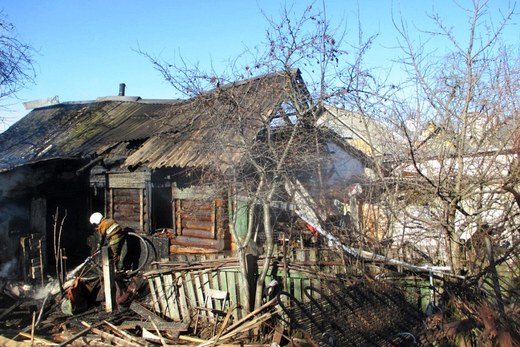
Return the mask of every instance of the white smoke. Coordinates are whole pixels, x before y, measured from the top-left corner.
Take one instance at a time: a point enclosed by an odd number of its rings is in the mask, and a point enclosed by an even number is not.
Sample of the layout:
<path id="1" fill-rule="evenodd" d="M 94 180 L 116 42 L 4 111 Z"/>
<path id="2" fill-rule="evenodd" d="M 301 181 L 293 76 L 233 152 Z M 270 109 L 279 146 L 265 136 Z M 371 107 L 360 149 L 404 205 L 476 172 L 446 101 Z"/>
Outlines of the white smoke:
<path id="1" fill-rule="evenodd" d="M 57 280 L 52 280 L 45 285 L 35 289 L 32 295 L 32 298 L 37 299 L 43 299 L 47 296 L 56 291 L 60 292 L 59 291 L 59 284 Z"/>
<path id="2" fill-rule="evenodd" d="M 0 277 L 6 278 L 10 278 L 10 276 L 14 274 L 16 269 L 17 264 L 17 260 L 18 259 L 14 258 L 4 263 L 0 266 Z"/>

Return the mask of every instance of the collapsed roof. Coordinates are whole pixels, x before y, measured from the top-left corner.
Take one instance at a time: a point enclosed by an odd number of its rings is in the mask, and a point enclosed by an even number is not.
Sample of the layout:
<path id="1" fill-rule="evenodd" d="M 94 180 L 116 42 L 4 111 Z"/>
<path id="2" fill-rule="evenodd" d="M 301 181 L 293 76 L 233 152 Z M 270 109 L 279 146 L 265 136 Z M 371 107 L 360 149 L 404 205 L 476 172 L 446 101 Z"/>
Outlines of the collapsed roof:
<path id="1" fill-rule="evenodd" d="M 122 166 L 143 166 L 153 169 L 165 167 L 198 167 L 218 163 L 219 169 L 224 170 L 241 157 L 243 150 L 241 139 L 253 139 L 269 118 L 274 116 L 282 103 L 293 100 L 295 91 L 306 90 L 298 70 L 289 73 L 273 73 L 226 85 L 187 100 L 148 100 L 132 97 L 100 98 L 94 101 L 66 103 L 35 109 L 0 135 L 0 171 L 7 171 L 16 167 L 54 159 L 75 159 L 89 161 L 118 151 L 124 153 L 125 160 Z M 229 126 L 238 122 L 240 126 Z M 206 145 L 211 141 L 211 146 Z"/>

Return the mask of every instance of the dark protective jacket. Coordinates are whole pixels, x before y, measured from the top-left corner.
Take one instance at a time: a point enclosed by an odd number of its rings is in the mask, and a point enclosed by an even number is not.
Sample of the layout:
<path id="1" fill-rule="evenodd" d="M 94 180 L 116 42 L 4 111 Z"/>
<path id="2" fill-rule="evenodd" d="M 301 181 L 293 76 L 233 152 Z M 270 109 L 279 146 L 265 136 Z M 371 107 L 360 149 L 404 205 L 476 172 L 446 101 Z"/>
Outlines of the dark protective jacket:
<path id="1" fill-rule="evenodd" d="M 113 245 L 120 242 L 124 238 L 125 234 L 123 230 L 119 224 L 113 219 L 109 218 L 103 218 L 97 227 L 97 230 L 101 237 L 100 246 L 102 246 L 105 240 L 108 239 L 108 244 Z"/>
<path id="2" fill-rule="evenodd" d="M 108 239 L 108 244 L 112 253 L 115 268 L 118 269 L 120 266 L 121 253 L 126 235 L 126 231 L 114 220 L 109 218 L 103 218 L 97 227 L 97 230 L 101 237 L 98 249 L 101 249 L 106 239 Z"/>

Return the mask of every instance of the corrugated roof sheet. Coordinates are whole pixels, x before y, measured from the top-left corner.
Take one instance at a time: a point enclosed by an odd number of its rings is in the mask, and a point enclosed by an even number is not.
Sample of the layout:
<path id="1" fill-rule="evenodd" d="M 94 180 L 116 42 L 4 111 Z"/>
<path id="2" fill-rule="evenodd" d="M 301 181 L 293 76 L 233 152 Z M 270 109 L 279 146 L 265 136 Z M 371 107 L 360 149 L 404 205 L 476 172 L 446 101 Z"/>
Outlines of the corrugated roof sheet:
<path id="1" fill-rule="evenodd" d="M 241 139 L 253 139 L 281 102 L 290 99 L 293 88 L 288 87 L 297 80 L 281 74 L 270 74 L 225 86 L 186 101 L 149 103 L 145 100 L 110 99 L 104 98 L 89 102 L 60 104 L 33 110 L 29 114 L 0 135 L 0 170 L 8 170 L 18 166 L 51 159 L 91 159 L 108 151 L 121 151 L 122 143 L 134 140 L 143 140 L 142 145 L 129 154 L 124 166 L 146 166 L 150 168 L 173 167 L 190 167 L 211 166 L 224 170 L 235 163 L 244 153 L 244 144 Z M 298 82 L 303 84 L 297 72 Z"/>
<path id="2" fill-rule="evenodd" d="M 60 158 L 81 158 L 88 157 L 96 153 L 100 148 L 112 146 L 120 142 L 138 139 L 143 139 L 160 130 L 161 124 L 157 119 L 162 119 L 172 106 L 171 104 L 148 104 L 136 102 L 112 101 L 104 101 L 73 104 L 61 104 L 39 109 L 35 109 L 0 135 L 0 170 L 7 170 L 17 166 L 23 165 L 45 160 Z"/>
<path id="3" fill-rule="evenodd" d="M 295 90 L 290 83 L 295 82 L 286 75 L 280 74 L 274 74 L 253 79 L 217 89 L 212 92 L 193 99 L 186 103 L 178 105 L 174 108 L 172 118 L 171 131 L 158 133 L 149 138 L 139 149 L 128 157 L 124 164 L 129 166 L 144 165 L 151 168 L 172 167 L 211 167 L 224 171 L 235 164 L 247 150 L 248 146 L 252 146 L 256 135 L 266 125 L 266 120 L 276 112 L 280 104 L 291 99 Z"/>

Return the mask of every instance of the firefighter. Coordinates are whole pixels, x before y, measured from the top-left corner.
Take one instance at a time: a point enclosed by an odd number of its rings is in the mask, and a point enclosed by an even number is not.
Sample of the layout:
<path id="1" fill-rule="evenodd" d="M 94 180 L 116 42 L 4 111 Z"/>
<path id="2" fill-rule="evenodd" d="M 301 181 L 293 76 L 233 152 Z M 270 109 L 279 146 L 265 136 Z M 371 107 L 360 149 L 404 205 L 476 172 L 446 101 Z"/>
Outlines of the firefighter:
<path id="1" fill-rule="evenodd" d="M 96 226 L 96 229 L 99 234 L 101 238 L 98 247 L 99 251 L 103 245 L 107 239 L 110 248 L 115 269 L 119 271 L 119 264 L 121 255 L 121 251 L 126 237 L 126 232 L 114 219 L 106 218 L 99 212 L 94 212 L 90 217 L 90 223 Z"/>

